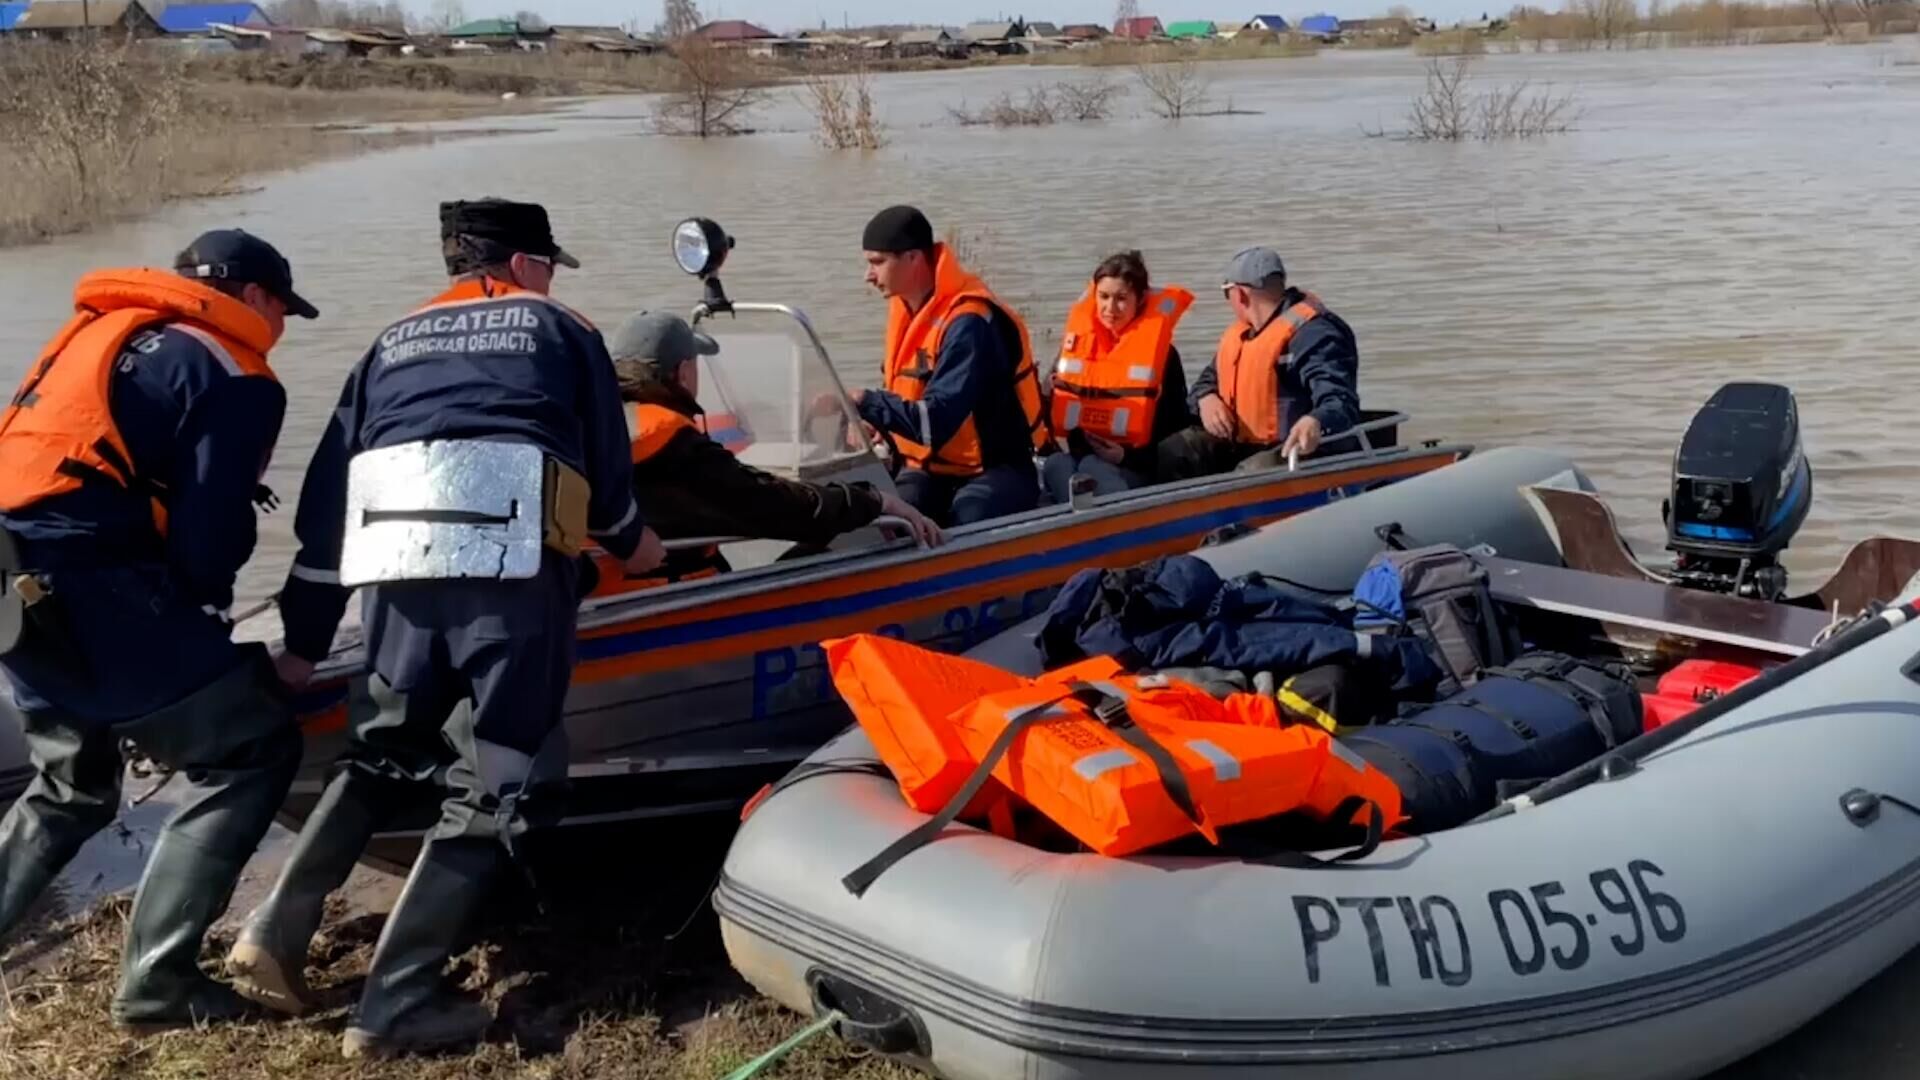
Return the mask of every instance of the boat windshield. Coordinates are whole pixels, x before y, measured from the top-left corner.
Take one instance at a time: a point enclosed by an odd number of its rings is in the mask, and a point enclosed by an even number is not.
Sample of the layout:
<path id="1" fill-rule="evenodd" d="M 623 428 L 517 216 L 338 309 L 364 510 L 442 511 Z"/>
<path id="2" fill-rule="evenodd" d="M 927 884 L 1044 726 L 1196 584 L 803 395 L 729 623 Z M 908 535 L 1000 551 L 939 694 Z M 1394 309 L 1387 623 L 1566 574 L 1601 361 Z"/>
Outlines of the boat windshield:
<path id="1" fill-rule="evenodd" d="M 844 465 L 849 458 L 866 458 L 872 450 L 829 359 L 815 342 L 798 312 L 753 310 L 703 318 L 698 327 L 720 344 L 718 355 L 701 358 L 699 401 L 706 412 L 707 432 L 747 464 L 799 480 Z"/>

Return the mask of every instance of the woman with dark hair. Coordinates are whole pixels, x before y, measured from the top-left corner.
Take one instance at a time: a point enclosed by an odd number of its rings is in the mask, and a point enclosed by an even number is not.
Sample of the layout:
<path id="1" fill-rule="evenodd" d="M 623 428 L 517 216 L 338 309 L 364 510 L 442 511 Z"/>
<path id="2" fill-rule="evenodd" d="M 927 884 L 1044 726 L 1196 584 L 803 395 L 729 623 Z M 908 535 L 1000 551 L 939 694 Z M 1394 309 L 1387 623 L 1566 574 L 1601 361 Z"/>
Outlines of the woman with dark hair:
<path id="1" fill-rule="evenodd" d="M 1140 252 L 1128 251 L 1108 257 L 1095 269 L 1088 290 L 1069 312 L 1059 357 L 1051 375 L 1049 406 L 1052 430 L 1066 452 L 1047 456 L 1042 470 L 1049 498 L 1067 502 L 1072 475 L 1079 473 L 1093 478 L 1097 494 L 1121 491 L 1152 482 L 1158 440 L 1191 426 L 1185 375 L 1173 339 L 1175 327 L 1194 300 L 1192 292 L 1174 285 L 1153 290 Z"/>

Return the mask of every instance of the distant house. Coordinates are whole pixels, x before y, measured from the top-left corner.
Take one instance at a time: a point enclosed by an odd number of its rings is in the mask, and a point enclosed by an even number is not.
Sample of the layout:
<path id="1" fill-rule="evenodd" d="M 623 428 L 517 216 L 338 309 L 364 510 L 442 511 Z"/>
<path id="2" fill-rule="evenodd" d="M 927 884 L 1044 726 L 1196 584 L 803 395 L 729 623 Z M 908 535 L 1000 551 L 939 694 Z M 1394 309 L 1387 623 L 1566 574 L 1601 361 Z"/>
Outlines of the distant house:
<path id="1" fill-rule="evenodd" d="M 1343 36 L 1359 38 L 1396 40 L 1409 39 L 1418 32 L 1412 20 L 1400 17 L 1382 17 L 1380 18 L 1345 19 L 1339 20 L 1339 30 Z"/>
<path id="2" fill-rule="evenodd" d="M 1166 26 L 1166 36 L 1175 40 L 1201 40 L 1213 38 L 1215 31 L 1211 20 L 1188 20 L 1175 22 Z"/>
<path id="3" fill-rule="evenodd" d="M 14 21 L 12 32 L 32 37 L 60 38 L 87 32 L 111 31 L 125 36 L 143 38 L 158 36 L 164 32 L 149 10 L 136 0 L 33 0 Z"/>
<path id="4" fill-rule="evenodd" d="M 745 47 L 754 42 L 769 41 L 778 36 L 762 27 L 744 20 L 719 20 L 706 23 L 693 32 L 694 36 L 721 47 Z"/>
<path id="5" fill-rule="evenodd" d="M 1070 42 L 1089 42 L 1101 40 L 1109 36 L 1110 32 L 1106 27 L 1095 24 L 1071 24 L 1064 27 L 1061 35 Z"/>
<path id="6" fill-rule="evenodd" d="M 1146 40 L 1165 36 L 1165 31 L 1158 17 L 1147 16 L 1128 19 L 1117 22 L 1114 28 L 1114 35 L 1129 40 Z"/>
<path id="7" fill-rule="evenodd" d="M 552 48 L 560 51 L 582 53 L 586 52 L 632 54 L 647 54 L 657 51 L 659 47 L 656 42 L 635 38 L 619 27 L 599 25 L 556 25 L 550 25 Z"/>
<path id="8" fill-rule="evenodd" d="M 1224 40 L 1231 40 L 1237 37 L 1242 29 L 1242 23 L 1217 21 L 1213 23 L 1215 37 Z"/>
<path id="9" fill-rule="evenodd" d="M 1010 54 L 1019 51 L 1018 41 L 1026 36 L 1025 22 L 1017 20 L 1013 22 L 977 23 L 968 25 L 964 32 L 964 39 L 970 52 L 977 52 L 1001 55 Z"/>
<path id="10" fill-rule="evenodd" d="M 957 40 L 943 28 L 909 30 L 900 34 L 894 41 L 895 55 L 904 59 L 936 56 L 953 57 L 964 56 L 966 49 L 965 43 Z"/>
<path id="11" fill-rule="evenodd" d="M 399 55 L 410 42 L 404 34 L 395 31 L 375 28 L 348 30 L 322 28 L 299 32 L 305 40 L 305 54 L 335 57 L 370 57 Z M 280 39 L 288 35 L 283 31 L 270 33 L 271 48 L 280 49 Z"/>
<path id="12" fill-rule="evenodd" d="M 467 22 L 448 31 L 446 36 L 454 42 L 456 47 L 513 48 L 543 50 L 553 33 L 552 28 L 523 26 L 518 20 L 509 18 L 490 18 Z"/>
<path id="13" fill-rule="evenodd" d="M 1340 19 L 1329 14 L 1314 14 L 1301 19 L 1297 32 L 1308 36 L 1325 38 L 1339 36 L 1341 31 Z"/>
<path id="14" fill-rule="evenodd" d="M 1260 33 L 1285 34 L 1290 32 L 1291 28 L 1286 19 L 1281 16 L 1273 14 L 1263 14 L 1254 16 L 1243 25 L 1242 30 Z"/>
<path id="15" fill-rule="evenodd" d="M 857 54 L 864 46 L 863 39 L 835 31 L 807 30 L 796 35 L 807 55 L 816 57 L 837 56 L 851 56 Z"/>
<path id="16" fill-rule="evenodd" d="M 156 18 L 163 31 L 170 35 L 214 36 L 214 24 L 254 28 L 271 27 L 274 23 L 258 5 L 249 3 L 167 4 L 161 8 Z"/>
<path id="17" fill-rule="evenodd" d="M 315 31 L 273 26 L 246 26 L 219 22 L 210 25 L 211 37 L 224 42 L 236 51 L 267 52 L 283 55 L 310 54 L 332 56 L 363 55 L 352 52 L 345 40 L 349 32 L 334 30 Z M 314 40 L 313 34 L 327 35 L 330 40 Z M 331 40 L 336 35 L 339 41 Z"/>
<path id="18" fill-rule="evenodd" d="M 1061 30 L 1056 24 L 1049 22 L 1031 22 L 1026 24 L 1024 36 L 1030 39 L 1037 38 L 1059 38 L 1063 36 Z"/>
<path id="19" fill-rule="evenodd" d="M 15 22 L 27 9 L 29 5 L 25 2 L 12 2 L 8 3 L 0 3 L 0 34 L 12 30 Z"/>

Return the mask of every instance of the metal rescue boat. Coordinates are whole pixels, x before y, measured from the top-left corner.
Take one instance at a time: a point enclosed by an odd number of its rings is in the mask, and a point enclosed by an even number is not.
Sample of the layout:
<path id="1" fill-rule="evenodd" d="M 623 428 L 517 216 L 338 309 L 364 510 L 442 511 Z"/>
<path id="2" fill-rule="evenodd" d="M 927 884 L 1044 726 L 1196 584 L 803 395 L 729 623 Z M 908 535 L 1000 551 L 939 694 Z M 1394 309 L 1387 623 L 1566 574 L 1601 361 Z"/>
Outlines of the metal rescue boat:
<path id="1" fill-rule="evenodd" d="M 731 810 L 842 729 L 850 719 L 825 674 L 820 639 L 872 630 L 949 651 L 962 651 L 1044 609 L 1060 585 L 1079 568 L 1120 566 L 1197 547 L 1222 527 L 1263 524 L 1449 465 L 1470 453 L 1466 446 L 1398 446 L 1399 413 L 1374 412 L 1350 435 L 1351 452 L 1074 501 L 953 530 L 945 547 L 924 550 L 872 527 L 842 536 L 825 553 L 782 559 L 786 543 L 687 537 L 669 544 L 721 543 L 736 572 L 587 602 L 581 610 L 577 666 L 565 720 L 570 749 L 569 825 L 608 824 L 652 817 Z M 743 461 L 793 479 L 813 482 L 863 480 L 892 491 L 884 448 L 867 439 L 843 381 L 804 312 L 784 305 L 729 301 L 714 274 L 732 240 L 697 218 L 676 231 L 676 258 L 706 284 L 692 318 L 722 343 L 719 357 L 703 359 L 702 396 L 711 435 L 727 443 Z M 325 770 L 344 746 L 348 682 L 365 663 L 360 642 L 346 632 L 299 703 L 307 738 L 305 762 L 282 818 L 302 822 L 323 788 Z M 376 838 L 370 859 L 404 867 L 436 810 L 429 800 L 402 824 Z M 840 400 L 839 416 L 815 419 L 807 406 L 826 393 Z"/>

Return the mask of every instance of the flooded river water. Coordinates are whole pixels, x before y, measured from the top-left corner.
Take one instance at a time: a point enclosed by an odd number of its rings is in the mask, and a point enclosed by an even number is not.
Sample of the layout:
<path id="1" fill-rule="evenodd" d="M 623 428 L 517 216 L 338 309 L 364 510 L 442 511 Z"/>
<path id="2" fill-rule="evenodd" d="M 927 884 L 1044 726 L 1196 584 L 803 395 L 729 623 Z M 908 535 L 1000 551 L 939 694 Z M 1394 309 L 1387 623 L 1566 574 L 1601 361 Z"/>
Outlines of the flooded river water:
<path id="1" fill-rule="evenodd" d="M 499 194 L 543 201 L 584 270 L 563 276 L 557 294 L 609 328 L 638 307 L 687 309 L 698 293 L 670 264 L 666 236 L 675 220 L 697 213 L 719 218 L 740 242 L 726 277 L 736 299 L 785 300 L 809 311 L 850 382 L 873 383 L 885 311 L 860 280 L 859 228 L 878 206 L 911 200 L 964 239 L 990 283 L 1024 312 L 1049 356 L 1066 309 L 1101 256 L 1138 246 L 1159 281 L 1189 284 L 1202 298 L 1178 335 L 1190 364 L 1203 363 L 1227 315 L 1212 286 L 1228 254 L 1252 242 L 1277 245 L 1298 282 L 1315 290 L 1357 328 L 1367 405 L 1411 411 L 1417 435 L 1489 445 L 1525 442 L 1565 447 L 1609 494 L 1637 545 L 1655 550 L 1670 455 L 1691 412 L 1724 380 L 1782 381 L 1797 392 L 1818 494 L 1789 564 L 1810 587 L 1854 540 L 1878 532 L 1920 536 L 1913 456 L 1905 437 L 1920 397 L 1907 386 L 1920 262 L 1913 224 L 1920 193 L 1920 45 L 1910 38 L 1861 47 L 1809 46 L 1485 57 L 1475 65 L 1482 86 L 1530 79 L 1575 92 L 1585 113 L 1574 133 L 1526 143 L 1413 144 L 1365 136 L 1362 128 L 1396 128 L 1422 81 L 1421 60 L 1401 52 L 1211 66 L 1213 104 L 1251 112 L 1166 123 L 1152 117 L 1126 69 L 1106 76 L 1129 89 L 1109 122 L 1012 131 L 952 126 L 947 108 L 1054 81 L 1099 78 L 1081 67 L 1006 68 L 884 77 L 874 87 L 893 141 L 877 154 L 830 153 L 811 142 L 807 114 L 784 90 L 759 114 L 760 135 L 705 143 L 652 136 L 644 99 L 596 99 L 560 115 L 504 121 L 518 132 L 403 149 L 262 179 L 251 193 L 179 204 L 145 221 L 6 253 L 0 261 L 0 378 L 10 385 L 63 318 L 74 277 L 93 266 L 164 261 L 199 229 L 237 223 L 281 245 L 323 319 L 294 325 L 273 359 L 291 394 L 291 414 L 268 480 L 289 505 L 262 522 L 262 544 L 242 583 L 242 604 L 277 588 L 291 554 L 291 507 L 302 470 L 344 373 L 382 325 L 442 287 L 435 217 L 439 199 Z M 1920 972 L 1909 962 L 1740 1075 L 1897 1075 L 1907 1005 L 1920 996 Z"/>
<path id="2" fill-rule="evenodd" d="M 1574 133 L 1533 142 L 1439 145 L 1366 138 L 1361 128 L 1396 127 L 1422 80 L 1421 60 L 1403 52 L 1210 65 L 1213 105 L 1256 112 L 1167 123 L 1151 117 L 1126 68 L 1106 76 L 1129 89 L 1110 122 L 1018 130 L 953 127 L 947 108 L 1052 81 L 1098 78 L 1092 68 L 1024 67 L 892 76 L 875 87 L 893 142 L 877 154 L 833 153 L 814 145 L 798 98 L 782 90 L 758 116 L 762 135 L 706 142 L 652 136 L 644 99 L 598 99 L 562 116 L 508 120 L 532 131 L 404 149 L 267 178 L 251 194 L 179 204 L 153 219 L 8 253 L 0 262 L 0 379 L 10 384 L 63 317 L 72 280 L 90 266 L 166 258 L 200 228 L 239 223 L 280 244 L 324 318 L 294 325 L 273 360 L 291 392 L 291 412 L 269 480 L 290 506 L 263 521 L 263 544 L 242 585 L 242 603 L 274 590 L 290 557 L 291 497 L 343 374 L 383 324 L 440 289 L 436 205 L 441 198 L 496 193 L 544 201 L 584 270 L 563 276 L 558 294 L 607 327 L 639 307 L 689 308 L 698 290 L 671 265 L 665 236 L 676 219 L 698 212 L 721 220 L 740 243 L 726 277 L 736 299 L 783 299 L 809 311 L 850 382 L 874 380 L 885 311 L 860 280 L 859 228 L 878 206 L 911 200 L 968 242 L 989 282 L 1024 311 L 1045 351 L 1095 261 L 1119 247 L 1141 248 L 1158 280 L 1189 284 L 1202 298 L 1178 335 L 1190 364 L 1203 363 L 1227 315 L 1212 286 L 1228 254 L 1252 242 L 1279 246 L 1296 281 L 1315 289 L 1357 328 L 1365 402 L 1411 411 L 1419 434 L 1490 445 L 1519 441 L 1565 446 L 1609 494 L 1637 543 L 1659 547 L 1658 507 L 1674 447 L 1692 410 L 1723 380 L 1780 380 L 1797 391 L 1818 499 L 1790 563 L 1810 586 L 1853 540 L 1880 530 L 1920 535 L 1906 440 L 1915 397 L 1905 384 L 1920 266 L 1912 216 L 1920 203 L 1920 44 L 1909 38 L 1864 47 L 1796 46 L 1485 57 L 1475 65 L 1481 85 L 1531 79 L 1575 92 L 1585 113 Z"/>

